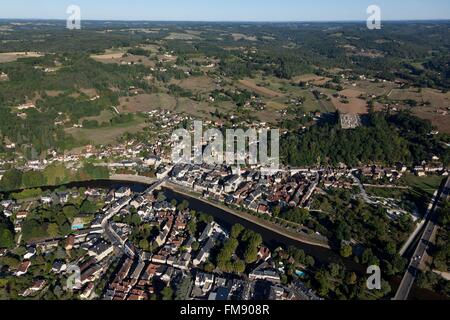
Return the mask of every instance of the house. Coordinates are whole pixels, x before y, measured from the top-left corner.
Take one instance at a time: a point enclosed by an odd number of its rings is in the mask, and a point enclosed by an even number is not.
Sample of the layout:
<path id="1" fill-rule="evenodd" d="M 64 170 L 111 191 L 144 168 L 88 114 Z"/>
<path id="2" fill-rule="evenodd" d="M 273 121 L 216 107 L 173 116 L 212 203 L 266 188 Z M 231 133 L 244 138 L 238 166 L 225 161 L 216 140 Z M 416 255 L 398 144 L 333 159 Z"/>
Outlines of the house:
<path id="1" fill-rule="evenodd" d="M 274 283 L 279 283 L 282 281 L 281 280 L 280 276 L 276 270 L 276 269 L 272 268 L 269 263 L 265 262 L 264 262 L 260 265 L 249 274 L 249 279 L 253 281 L 259 280 L 268 281 Z"/>
<path id="2" fill-rule="evenodd" d="M 59 246 L 59 239 L 54 239 L 56 240 L 51 240 L 38 243 L 37 246 L 38 249 L 45 253 Z"/>
<path id="3" fill-rule="evenodd" d="M 197 255 L 195 259 L 193 261 L 194 266 L 197 266 L 205 262 L 209 258 L 211 249 L 214 247 L 214 240 L 213 238 L 209 238 L 208 242 L 204 245 Z"/>
<path id="4" fill-rule="evenodd" d="M 166 264 L 167 260 L 167 257 L 159 255 L 154 255 L 151 260 L 151 262 L 159 264 Z"/>
<path id="5" fill-rule="evenodd" d="M 49 196 L 42 196 L 41 198 L 41 202 L 44 204 L 51 204 L 53 202 L 53 198 Z"/>
<path id="6" fill-rule="evenodd" d="M 32 258 L 36 253 L 36 248 L 34 247 L 28 247 L 26 252 L 23 258 L 24 260 L 28 260 Z"/>
<path id="7" fill-rule="evenodd" d="M 114 247 L 110 244 L 103 240 L 100 240 L 91 247 L 89 248 L 88 253 L 89 255 L 93 257 L 98 261 L 100 261 L 107 257 L 107 256 L 113 252 Z"/>
<path id="8" fill-rule="evenodd" d="M 28 260 L 24 260 L 19 266 L 16 272 L 15 271 L 15 276 L 21 276 L 27 273 L 30 266 L 31 266 L 31 262 Z"/>
<path id="9" fill-rule="evenodd" d="M 175 271 L 173 267 L 168 267 L 165 272 L 165 273 L 161 275 L 160 279 L 165 282 L 168 283 L 170 282 Z"/>
<path id="10" fill-rule="evenodd" d="M 123 197 L 127 197 L 131 196 L 131 189 L 126 187 L 122 187 L 115 191 L 114 195 L 116 199 L 123 198 Z"/>
<path id="11" fill-rule="evenodd" d="M 271 254 L 270 249 L 269 249 L 266 247 L 261 247 L 258 253 L 258 258 L 263 261 L 266 261 L 270 259 L 271 258 Z"/>
<path id="12" fill-rule="evenodd" d="M 29 109 L 36 108 L 36 107 L 33 103 L 29 102 L 31 103 L 26 103 L 18 106 L 17 109 L 20 111 Z"/>
<path id="13" fill-rule="evenodd" d="M 88 283 L 83 291 L 80 295 L 81 298 L 84 299 L 88 299 L 92 293 L 94 288 L 95 288 L 94 282 L 89 282 L 91 283 Z"/>
<path id="14" fill-rule="evenodd" d="M 6 209 L 15 202 L 11 200 L 4 200 L 0 202 L 0 205 L 5 209 Z"/>
<path id="15" fill-rule="evenodd" d="M 209 292 L 211 290 L 214 283 L 214 275 L 201 272 L 199 272 L 196 274 L 195 281 L 195 286 L 201 289 L 205 293 Z"/>
<path id="16" fill-rule="evenodd" d="M 173 267 L 176 268 L 183 270 L 188 270 L 189 264 L 191 260 L 192 255 L 188 252 L 185 252 L 174 262 Z"/>
<path id="17" fill-rule="evenodd" d="M 9 210 L 4 210 L 3 212 L 4 216 L 8 218 L 12 216 L 13 214 L 13 212 Z"/>
<path id="18" fill-rule="evenodd" d="M 183 248 L 189 253 L 193 252 L 192 251 L 192 246 L 194 242 L 196 242 L 195 238 L 191 236 L 191 237 L 188 238 L 183 244 Z"/>
<path id="19" fill-rule="evenodd" d="M 53 272 L 58 274 L 63 272 L 67 270 L 67 266 L 65 262 L 61 260 L 57 260 L 53 263 L 52 268 L 52 272 Z"/>
<path id="20" fill-rule="evenodd" d="M 220 287 L 214 292 L 210 293 L 208 300 L 213 301 L 225 301 L 229 299 L 230 291 L 230 289 L 225 287 Z"/>
<path id="21" fill-rule="evenodd" d="M 166 201 L 163 201 L 155 203 L 153 208 L 155 212 L 162 211 L 175 211 L 176 209 L 176 207 L 170 204 L 170 203 Z"/>
<path id="22" fill-rule="evenodd" d="M 69 200 L 69 193 L 65 192 L 61 192 L 57 194 L 59 199 L 59 202 L 62 204 L 64 204 L 68 202 Z"/>
<path id="23" fill-rule="evenodd" d="M 1 72 L 0 75 L 0 81 L 5 81 L 9 79 L 8 74 L 7 74 L 3 72 Z"/>
<path id="24" fill-rule="evenodd" d="M 135 198 L 130 202 L 130 205 L 137 209 L 146 204 L 146 199 L 144 197 L 140 196 L 139 196 Z"/>
<path id="25" fill-rule="evenodd" d="M 103 270 L 103 267 L 98 264 L 96 264 L 91 267 L 87 269 L 81 273 L 81 284 L 83 285 L 89 282 L 92 282 L 96 280 Z"/>
<path id="26" fill-rule="evenodd" d="M 75 242 L 75 236 L 73 235 L 69 235 L 66 239 L 65 246 L 65 250 L 69 251 L 73 249 Z"/>
<path id="27" fill-rule="evenodd" d="M 21 219 L 26 219 L 28 215 L 29 212 L 24 210 L 22 211 L 17 212 L 16 217 L 16 219 L 23 220 Z"/>
<path id="28" fill-rule="evenodd" d="M 22 294 L 19 294 L 24 297 L 27 297 L 34 294 L 35 293 L 40 291 L 45 287 L 46 283 L 46 281 L 44 280 L 35 280 L 33 284 L 30 288 L 26 289 Z"/>
<path id="29" fill-rule="evenodd" d="M 214 229 L 214 225 L 213 223 L 209 223 L 205 228 L 198 240 L 199 242 L 203 242 L 204 241 L 212 235 Z"/>

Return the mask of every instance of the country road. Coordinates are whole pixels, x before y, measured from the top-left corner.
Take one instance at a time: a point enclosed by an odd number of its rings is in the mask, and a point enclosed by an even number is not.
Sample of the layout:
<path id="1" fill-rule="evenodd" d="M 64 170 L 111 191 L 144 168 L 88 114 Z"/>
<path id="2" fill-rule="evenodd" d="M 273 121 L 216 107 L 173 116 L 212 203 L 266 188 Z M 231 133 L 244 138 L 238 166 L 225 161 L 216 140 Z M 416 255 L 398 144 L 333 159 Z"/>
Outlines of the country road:
<path id="1" fill-rule="evenodd" d="M 435 200 L 429 213 L 429 219 L 426 225 L 418 245 L 416 249 L 405 274 L 394 298 L 394 300 L 407 300 L 412 287 L 418 275 L 419 275 L 420 267 L 424 262 L 428 250 L 431 243 L 431 239 L 437 227 L 436 222 L 436 213 L 441 201 L 447 200 L 450 194 L 450 176 L 441 190 Z"/>

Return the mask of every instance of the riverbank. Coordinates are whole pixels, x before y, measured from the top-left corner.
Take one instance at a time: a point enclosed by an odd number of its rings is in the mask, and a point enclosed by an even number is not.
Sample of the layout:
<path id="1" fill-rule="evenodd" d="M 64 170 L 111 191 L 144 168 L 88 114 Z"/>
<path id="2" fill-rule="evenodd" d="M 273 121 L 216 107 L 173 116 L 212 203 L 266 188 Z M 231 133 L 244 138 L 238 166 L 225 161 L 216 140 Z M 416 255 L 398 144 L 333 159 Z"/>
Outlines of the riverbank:
<path id="1" fill-rule="evenodd" d="M 317 239 L 313 239 L 304 235 L 295 233 L 288 230 L 274 223 L 261 219 L 250 214 L 242 211 L 237 211 L 230 208 L 224 205 L 206 199 L 199 194 L 192 191 L 185 191 L 180 187 L 175 184 L 166 181 L 163 185 L 164 187 L 187 197 L 196 198 L 196 199 L 216 208 L 224 211 L 232 215 L 246 220 L 259 226 L 281 235 L 289 238 L 296 241 L 302 242 L 309 245 L 320 247 L 328 249 L 331 249 L 327 241 L 321 241 Z"/>
<path id="2" fill-rule="evenodd" d="M 168 196 L 168 200 L 174 199 L 179 202 L 186 200 L 190 203 L 190 207 L 199 212 L 204 212 L 213 216 L 218 223 L 225 225 L 231 228 L 233 224 L 242 224 L 245 228 L 250 229 L 262 235 L 264 242 L 274 248 L 281 246 L 286 248 L 290 246 L 295 246 L 314 258 L 316 262 L 327 264 L 334 263 L 343 263 L 346 267 L 348 271 L 354 271 L 360 276 L 365 276 L 365 267 L 349 258 L 342 258 L 339 254 L 323 245 L 316 245 L 308 243 L 296 236 L 289 236 L 284 228 L 280 227 L 277 231 L 267 227 L 265 219 L 261 224 L 251 218 L 259 219 L 250 215 L 249 220 L 243 216 L 244 212 L 234 211 L 227 207 L 214 203 L 196 195 L 191 194 L 178 186 L 176 189 L 166 185 L 163 189 Z M 90 188 L 117 189 L 124 186 L 131 188 L 135 192 L 140 193 L 146 191 L 150 184 L 135 181 L 117 180 L 101 180 L 81 181 L 69 183 L 57 186 L 44 186 L 40 188 L 45 191 L 52 191 L 60 189 L 83 188 Z M 441 300 L 446 298 L 428 290 L 413 287 L 410 297 L 410 299 L 432 299 Z M 397 288 L 401 280 L 397 277 L 388 279 L 393 289 Z M 19 192 L 23 190 L 16 190 L 13 192 Z"/>

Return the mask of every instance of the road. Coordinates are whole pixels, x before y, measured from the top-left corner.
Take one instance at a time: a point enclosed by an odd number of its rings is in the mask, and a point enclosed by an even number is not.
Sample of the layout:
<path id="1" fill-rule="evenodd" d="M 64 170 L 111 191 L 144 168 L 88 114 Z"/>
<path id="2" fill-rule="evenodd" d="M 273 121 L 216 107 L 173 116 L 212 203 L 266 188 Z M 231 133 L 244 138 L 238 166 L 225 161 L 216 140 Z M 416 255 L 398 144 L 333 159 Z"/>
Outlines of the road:
<path id="1" fill-rule="evenodd" d="M 444 187 L 436 198 L 432 206 L 429 217 L 429 221 L 427 222 L 420 240 L 404 276 L 396 294 L 393 300 L 407 300 L 412 287 L 419 273 L 419 268 L 424 262 L 425 257 L 430 244 L 431 239 L 437 226 L 435 222 L 436 209 L 439 207 L 440 201 L 444 201 L 449 198 L 450 190 L 450 178 L 449 176 Z"/>
<path id="2" fill-rule="evenodd" d="M 360 194 L 362 198 L 363 198 L 366 203 L 370 204 L 374 204 L 374 203 L 369 197 L 363 185 L 357 176 L 353 173 L 352 173 L 351 177 L 359 187 L 360 189 Z"/>
<path id="3" fill-rule="evenodd" d="M 128 205 L 132 198 L 130 197 L 129 201 L 126 202 L 121 206 L 114 209 L 111 207 L 106 213 L 106 215 L 102 222 L 102 227 L 108 240 L 112 243 L 114 247 L 118 248 L 122 251 L 123 250 L 128 253 L 130 253 L 134 250 L 126 247 L 126 241 L 123 241 L 119 235 L 115 231 L 110 221 L 112 217 L 118 213 L 123 208 Z M 166 180 L 166 179 L 162 180 L 157 181 L 145 191 L 142 195 L 150 193 L 161 186 Z"/>
<path id="4" fill-rule="evenodd" d="M 425 215 L 421 222 L 417 224 L 417 225 L 414 231 L 402 247 L 399 252 L 400 255 L 403 256 L 410 246 L 411 246 L 421 230 L 423 230 L 424 225 L 427 223 L 434 207 L 434 203 L 436 202 L 436 198 L 437 198 L 439 194 L 437 190 L 433 195 L 432 199 L 428 207 Z"/>

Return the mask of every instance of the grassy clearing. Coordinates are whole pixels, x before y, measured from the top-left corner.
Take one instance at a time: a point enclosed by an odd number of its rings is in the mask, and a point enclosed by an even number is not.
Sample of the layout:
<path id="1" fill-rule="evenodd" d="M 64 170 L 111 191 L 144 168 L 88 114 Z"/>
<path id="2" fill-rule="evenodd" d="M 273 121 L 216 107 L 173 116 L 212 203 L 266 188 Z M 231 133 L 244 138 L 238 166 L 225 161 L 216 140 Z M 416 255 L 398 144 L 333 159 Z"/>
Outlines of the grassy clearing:
<path id="1" fill-rule="evenodd" d="M 239 80 L 239 84 L 248 89 L 256 93 L 261 94 L 270 98 L 273 98 L 283 96 L 283 94 L 279 92 L 277 92 L 266 87 L 263 87 L 258 85 L 251 79 L 247 78 L 243 80 Z"/>
<path id="2" fill-rule="evenodd" d="M 112 110 L 103 110 L 100 114 L 99 116 L 87 117 L 82 118 L 80 119 L 80 123 L 81 123 L 85 120 L 93 121 L 96 120 L 100 124 L 104 122 L 109 122 L 115 115 L 115 114 Z"/>
<path id="3" fill-rule="evenodd" d="M 157 109 L 161 108 L 169 110 L 173 110 L 176 105 L 176 99 L 168 94 L 162 93 L 157 93 L 155 94 L 142 94 L 130 97 L 123 97 L 119 98 L 120 103 L 119 110 L 122 113 L 147 112 Z"/>
<path id="4" fill-rule="evenodd" d="M 406 185 L 411 187 L 415 192 L 428 197 L 431 198 L 433 194 L 440 186 L 443 180 L 443 177 L 437 176 L 432 176 L 420 177 L 410 174 L 402 178 L 402 182 Z"/>
<path id="5" fill-rule="evenodd" d="M 197 77 L 190 77 L 186 79 L 180 80 L 173 80 L 172 83 L 190 91 L 197 93 L 208 93 L 212 91 L 216 88 L 214 81 L 210 78 L 206 76 L 201 76 Z"/>
<path id="6" fill-rule="evenodd" d="M 368 195 L 377 197 L 386 198 L 390 198 L 399 199 L 410 192 L 410 190 L 404 189 L 383 188 L 365 187 L 366 191 Z"/>
<path id="7" fill-rule="evenodd" d="M 124 124 L 120 124 L 108 127 L 92 129 L 78 128 L 72 128 L 66 129 L 66 133 L 72 135 L 77 141 L 84 142 L 88 142 L 95 145 L 102 144 L 108 144 L 116 142 L 118 138 L 122 136 L 127 132 L 131 133 L 135 133 L 140 131 L 146 126 L 145 119 L 135 115 L 134 121 Z"/>
<path id="8" fill-rule="evenodd" d="M 30 58 L 41 57 L 44 55 L 36 52 L 9 52 L 7 53 L 0 53 L 0 63 L 4 63 L 11 62 L 15 61 L 20 58 Z"/>

